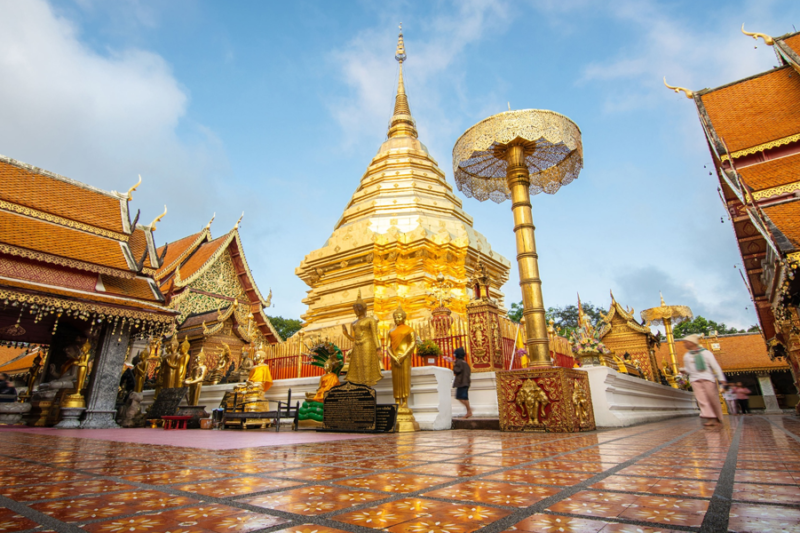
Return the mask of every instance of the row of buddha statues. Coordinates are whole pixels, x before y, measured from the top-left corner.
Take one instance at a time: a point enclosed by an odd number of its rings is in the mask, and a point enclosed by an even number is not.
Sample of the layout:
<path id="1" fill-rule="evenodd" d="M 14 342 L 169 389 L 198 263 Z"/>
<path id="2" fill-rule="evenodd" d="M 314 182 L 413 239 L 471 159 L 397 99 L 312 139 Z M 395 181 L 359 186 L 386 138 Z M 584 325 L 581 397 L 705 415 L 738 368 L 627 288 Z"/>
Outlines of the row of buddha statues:
<path id="1" fill-rule="evenodd" d="M 232 356 L 230 347 L 224 343 L 214 367 L 210 369 L 206 364 L 206 355 L 203 348 L 195 355 L 190 354 L 191 346 L 186 337 L 179 345 L 177 333 L 169 341 L 159 355 L 159 345 L 151 343 L 139 355 L 133 370 L 135 382 L 133 391 L 138 393 L 142 392 L 149 375 L 151 375 L 151 362 L 156 367 L 152 371 L 156 398 L 161 389 L 189 387 L 187 403 L 192 406 L 198 405 L 203 384 L 216 384 L 224 377 L 231 364 Z M 237 377 L 242 376 L 249 384 L 254 383 L 265 392 L 273 382 L 266 360 L 266 352 L 259 347 L 253 359 L 243 358 Z"/>

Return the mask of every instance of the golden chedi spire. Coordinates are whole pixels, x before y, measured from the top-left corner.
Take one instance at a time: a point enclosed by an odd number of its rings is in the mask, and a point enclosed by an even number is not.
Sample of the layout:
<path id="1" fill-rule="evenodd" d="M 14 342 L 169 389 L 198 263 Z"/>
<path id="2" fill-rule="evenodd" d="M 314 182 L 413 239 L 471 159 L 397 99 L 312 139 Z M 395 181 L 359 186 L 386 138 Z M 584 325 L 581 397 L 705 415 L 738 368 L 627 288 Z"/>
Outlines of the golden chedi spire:
<path id="1" fill-rule="evenodd" d="M 390 124 L 388 135 L 389 138 L 408 136 L 418 138 L 415 122 L 412 118 L 407 96 L 405 92 L 403 73 L 403 63 L 407 57 L 405 51 L 401 23 L 397 47 L 395 57 L 399 64 L 399 70 L 397 94 L 395 100 L 394 112 Z"/>
<path id="2" fill-rule="evenodd" d="M 499 289 L 509 277 L 510 262 L 500 254 L 493 251 L 487 239 L 473 227 L 473 220 L 464 210 L 445 174 L 419 138 L 404 86 L 403 65 L 407 58 L 402 31 L 398 38 L 395 56 L 400 65 L 393 114 L 389 122 L 388 135 L 367 167 L 331 235 L 321 248 L 311 251 L 296 270 L 296 274 L 309 286 L 308 296 L 302 301 L 309 306 L 302 318 L 306 323 L 303 332 L 330 330 L 334 334 L 345 324 L 353 321 L 353 305 L 358 298 L 378 320 L 390 321 L 394 311 L 401 303 L 410 320 L 428 317 L 437 303 L 430 294 L 441 272 L 451 284 L 452 298 L 447 306 L 457 315 L 464 317 L 468 300 L 467 285 L 479 261 L 485 265 L 492 278 L 491 297 L 502 302 L 503 294 Z"/>

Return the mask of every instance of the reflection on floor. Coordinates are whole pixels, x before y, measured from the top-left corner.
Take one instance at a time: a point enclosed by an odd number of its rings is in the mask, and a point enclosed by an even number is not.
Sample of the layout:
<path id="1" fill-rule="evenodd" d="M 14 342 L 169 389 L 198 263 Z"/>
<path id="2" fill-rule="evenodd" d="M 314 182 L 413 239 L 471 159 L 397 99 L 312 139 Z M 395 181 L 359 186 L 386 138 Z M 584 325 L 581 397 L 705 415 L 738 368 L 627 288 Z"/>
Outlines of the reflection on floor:
<path id="1" fill-rule="evenodd" d="M 745 416 L 728 418 L 724 429 L 703 429 L 697 419 L 682 419 L 610 431 L 572 435 L 502 433 L 494 431 L 425 432 L 358 439 L 214 450 L 192 447 L 191 432 L 185 432 L 185 447 L 130 442 L 121 429 L 119 442 L 0 429 L 0 531 L 86 531 L 94 533 L 153 532 L 183 533 L 280 531 L 311 532 L 384 530 L 413 533 L 452 533 L 516 531 L 539 532 L 665 532 L 669 531 L 800 532 L 800 420 L 792 417 Z"/>

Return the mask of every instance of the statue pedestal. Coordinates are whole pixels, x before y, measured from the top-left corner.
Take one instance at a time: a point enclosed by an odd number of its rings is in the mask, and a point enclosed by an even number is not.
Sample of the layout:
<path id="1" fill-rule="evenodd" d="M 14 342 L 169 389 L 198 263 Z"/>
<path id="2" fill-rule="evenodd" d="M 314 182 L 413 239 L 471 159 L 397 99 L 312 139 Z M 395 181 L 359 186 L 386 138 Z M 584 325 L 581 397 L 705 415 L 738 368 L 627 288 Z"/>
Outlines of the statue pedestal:
<path id="1" fill-rule="evenodd" d="M 61 415 L 61 421 L 53 427 L 60 429 L 79 429 L 81 426 L 80 418 L 87 409 L 84 407 L 62 407 L 60 411 Z"/>
<path id="2" fill-rule="evenodd" d="M 696 416 L 698 412 L 693 393 L 620 373 L 610 368 L 600 366 L 583 368 L 576 370 L 587 375 L 589 380 L 595 419 L 597 427 L 623 427 L 641 423 L 650 422 L 682 416 Z"/>
<path id="3" fill-rule="evenodd" d="M 501 431 L 573 432 L 588 431 L 596 429 L 587 373 L 576 370 L 557 367 L 530 367 L 525 369 L 496 372 L 497 392 Z"/>
<path id="4" fill-rule="evenodd" d="M 415 420 L 414 415 L 411 409 L 407 407 L 403 408 L 398 408 L 397 419 L 395 429 L 398 432 L 410 432 L 419 431 L 420 429 L 419 423 Z"/>

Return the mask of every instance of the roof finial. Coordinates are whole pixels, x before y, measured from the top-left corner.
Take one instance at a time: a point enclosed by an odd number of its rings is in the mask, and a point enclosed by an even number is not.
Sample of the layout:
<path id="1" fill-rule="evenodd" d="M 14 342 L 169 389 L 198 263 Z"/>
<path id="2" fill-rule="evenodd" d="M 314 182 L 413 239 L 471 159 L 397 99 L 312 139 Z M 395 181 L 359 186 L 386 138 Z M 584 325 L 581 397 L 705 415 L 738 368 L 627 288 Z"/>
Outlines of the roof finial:
<path id="1" fill-rule="evenodd" d="M 393 116 L 391 120 L 388 137 L 410 136 L 415 138 L 418 136 L 413 118 L 412 118 L 404 86 L 403 69 L 403 62 L 408 58 L 405 52 L 402 28 L 401 23 L 395 57 L 399 64 L 398 86 Z"/>
<path id="2" fill-rule="evenodd" d="M 211 225 L 215 219 L 216 214 L 214 213 L 209 221 L 205 227 L 206 230 L 209 230 L 211 226 Z"/>
<path id="3" fill-rule="evenodd" d="M 236 230 L 238 230 L 240 224 L 243 218 L 244 214 L 244 212 L 243 211 L 240 217 L 235 225 L 233 229 Z"/>
<path id="4" fill-rule="evenodd" d="M 694 93 L 690 90 L 682 87 L 672 86 L 668 84 L 667 85 L 666 79 L 664 76 L 664 85 L 668 88 L 672 90 L 676 93 L 678 93 L 682 91 L 686 94 L 687 98 L 692 99 L 694 95 Z"/>
<path id="5" fill-rule="evenodd" d="M 613 304 L 615 301 L 615 299 L 613 294 L 613 290 L 611 288 L 610 290 L 610 294 L 612 302 Z"/>
<path id="6" fill-rule="evenodd" d="M 663 295 L 660 290 L 660 294 L 661 306 L 666 306 L 663 296 Z"/>
<path id="7" fill-rule="evenodd" d="M 165 205 L 163 213 L 155 218 L 151 223 L 150 225 L 151 231 L 155 231 L 156 229 L 156 223 L 160 221 L 167 213 L 167 209 L 166 205 Z"/>
<path id="8" fill-rule="evenodd" d="M 127 197 L 127 201 L 131 201 L 132 197 L 132 194 L 138 187 L 142 182 L 142 178 L 140 174 L 138 176 L 138 181 L 135 185 L 130 188 L 126 194 Z"/>
<path id="9" fill-rule="evenodd" d="M 742 33 L 746 35 L 751 37 L 756 40 L 759 38 L 763 39 L 766 45 L 773 46 L 774 44 L 774 39 L 770 36 L 762 33 L 750 32 L 745 31 L 743 23 L 741 29 Z"/>

